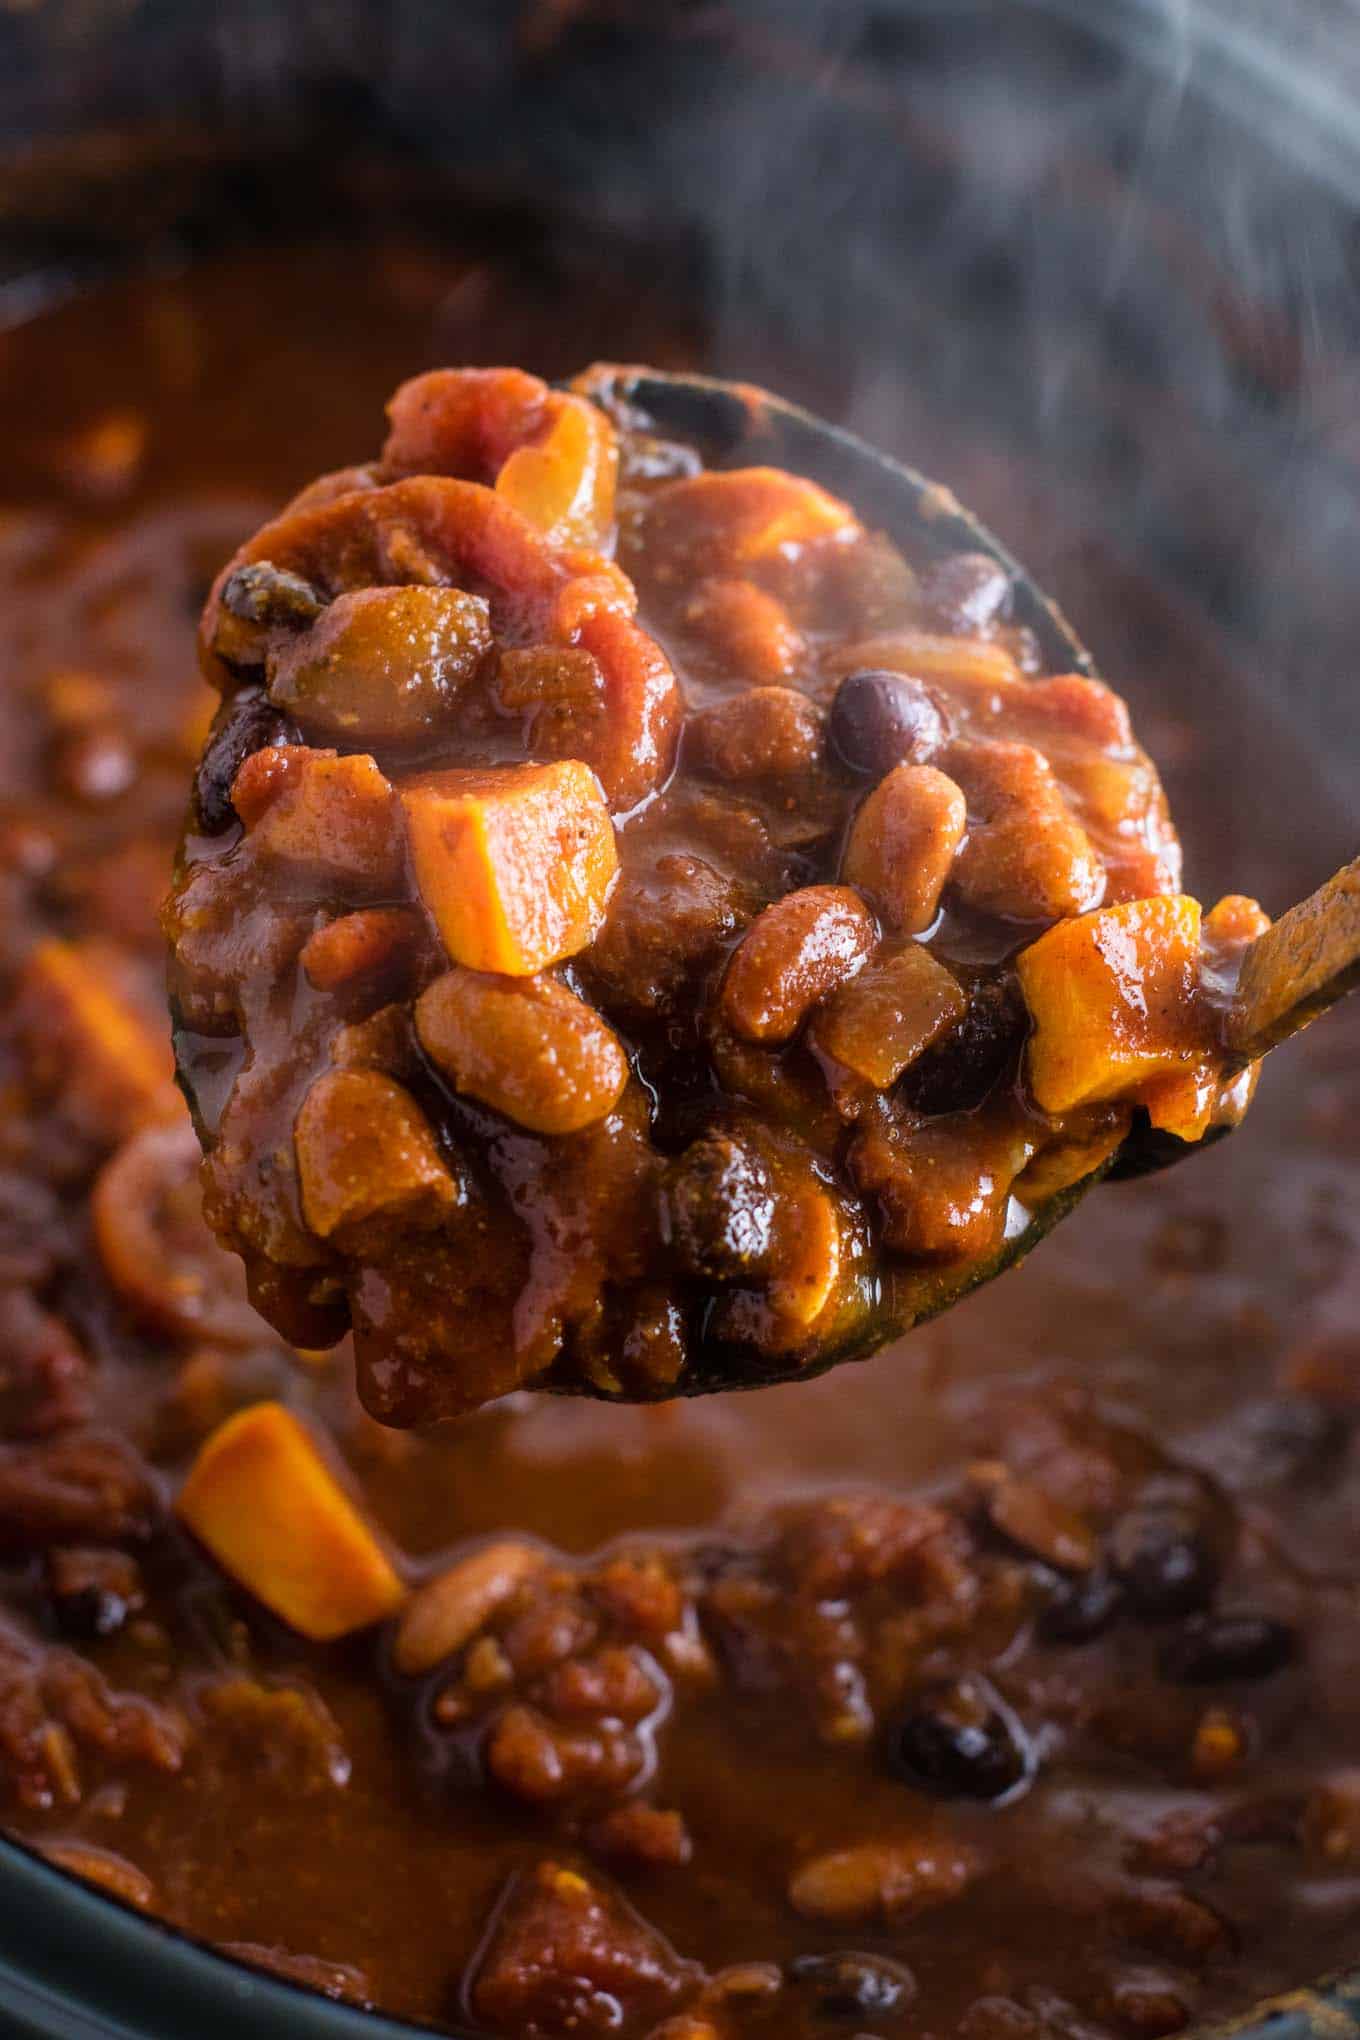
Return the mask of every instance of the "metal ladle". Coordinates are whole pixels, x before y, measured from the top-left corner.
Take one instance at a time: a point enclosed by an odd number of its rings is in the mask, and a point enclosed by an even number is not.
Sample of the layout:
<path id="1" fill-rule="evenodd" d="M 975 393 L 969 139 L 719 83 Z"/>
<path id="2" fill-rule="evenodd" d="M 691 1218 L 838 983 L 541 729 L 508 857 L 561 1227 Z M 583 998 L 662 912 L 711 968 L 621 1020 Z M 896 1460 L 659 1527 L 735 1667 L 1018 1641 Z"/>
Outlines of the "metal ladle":
<path id="1" fill-rule="evenodd" d="M 808 476 L 851 503 L 864 522 L 884 528 L 913 559 L 966 551 L 986 553 L 1011 577 L 1013 621 L 1034 633 L 1046 670 L 1096 674 L 1095 661 L 1062 612 L 1000 542 L 942 486 L 849 433 L 759 388 L 708 377 L 629 368 L 589 376 L 590 393 L 639 429 L 693 444 L 712 468 L 768 464 Z M 1243 1067 L 1294 1034 L 1360 983 L 1360 860 L 1359 856 L 1306 899 L 1289 910 L 1247 950 L 1223 1033 L 1233 1061 Z M 1102 1179 L 1150 1174 L 1181 1160 L 1233 1129 L 1224 1125 L 1193 1144 L 1155 1130 L 1141 1112 L 1114 1158 L 1030 1211 L 1027 1224 L 990 1259 L 962 1270 L 955 1284 L 905 1271 L 893 1280 L 888 1307 L 849 1343 L 799 1366 L 766 1359 L 753 1369 L 750 1353 L 710 1344 L 694 1357 L 674 1392 L 688 1394 L 808 1376 L 876 1349 L 1017 1262 Z"/>

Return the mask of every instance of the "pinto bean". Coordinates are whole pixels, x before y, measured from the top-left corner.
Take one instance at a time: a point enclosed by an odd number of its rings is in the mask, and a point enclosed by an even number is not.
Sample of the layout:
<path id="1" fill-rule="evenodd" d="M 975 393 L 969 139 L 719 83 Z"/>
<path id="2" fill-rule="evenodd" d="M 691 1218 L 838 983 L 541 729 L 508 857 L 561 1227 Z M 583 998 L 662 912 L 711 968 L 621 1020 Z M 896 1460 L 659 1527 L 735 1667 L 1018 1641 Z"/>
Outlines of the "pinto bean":
<path id="1" fill-rule="evenodd" d="M 393 1654 L 397 1669 L 409 1677 L 422 1674 L 464 1647 L 492 1616 L 509 1601 L 522 1584 L 545 1570 L 548 1562 L 545 1552 L 518 1539 L 501 1539 L 467 1555 L 417 1589 L 403 1611 L 394 1639 Z"/>
<path id="2" fill-rule="evenodd" d="M 804 1917 L 835 1922 L 910 1917 L 961 1894 L 972 1880 L 977 1865 L 974 1855 L 960 1844 L 926 1835 L 866 1842 L 816 1856 L 796 1870 L 789 1887 L 790 1902 Z"/>
<path id="3" fill-rule="evenodd" d="M 818 1002 L 861 968 L 877 938 L 873 920 L 859 896 L 847 886 L 815 886 L 789 894 L 765 909 L 747 932 L 732 959 L 722 989 L 722 1010 L 727 1021 L 744 1039 L 759 1042 L 787 1041 Z"/>
<path id="4" fill-rule="evenodd" d="M 716 578 L 704 582 L 684 610 L 684 622 L 706 640 L 710 647 L 749 682 L 767 684 L 783 680 L 795 670 L 806 651 L 801 635 L 790 621 L 783 603 L 748 579 Z"/>
<path id="5" fill-rule="evenodd" d="M 327 1071 L 311 1086 L 298 1115 L 294 1138 L 304 1215 L 311 1230 L 323 1239 L 348 1226 L 384 1216 L 420 1229 L 431 1224 L 458 1201 L 458 1188 L 440 1152 L 430 1125 L 409 1093 L 377 1069 L 356 1068 Z"/>
<path id="6" fill-rule="evenodd" d="M 861 806 L 853 823 L 842 864 L 842 877 L 865 893 L 892 927 L 905 934 L 919 934 L 932 923 L 965 833 L 967 816 L 964 794 L 954 780 L 930 765 L 899 765 L 889 772 Z"/>
<path id="7" fill-rule="evenodd" d="M 1106 875 L 1092 844 L 1069 809 L 1051 766 L 1039 751 L 1023 743 L 990 741 L 954 743 L 945 759 L 968 799 L 969 837 L 959 854 L 954 875 L 960 896 L 979 910 L 1019 920 L 1055 920 L 1085 912 L 1101 903 Z"/>
<path id="8" fill-rule="evenodd" d="M 841 1276 L 846 1247 L 836 1201 L 809 1175 L 803 1182 L 786 1186 L 775 1240 L 768 1289 L 770 1306 L 778 1318 L 800 1328 L 812 1326 L 831 1304 Z"/>
<path id="9" fill-rule="evenodd" d="M 617 1101 L 628 1078 L 628 1062 L 618 1038 L 595 1010 L 551 977 L 507 978 L 457 967 L 440 978 L 423 993 L 416 1007 L 416 1029 L 425 1051 L 458 1088 L 533 1131 L 552 1134 L 574 1133 L 607 1115 Z"/>

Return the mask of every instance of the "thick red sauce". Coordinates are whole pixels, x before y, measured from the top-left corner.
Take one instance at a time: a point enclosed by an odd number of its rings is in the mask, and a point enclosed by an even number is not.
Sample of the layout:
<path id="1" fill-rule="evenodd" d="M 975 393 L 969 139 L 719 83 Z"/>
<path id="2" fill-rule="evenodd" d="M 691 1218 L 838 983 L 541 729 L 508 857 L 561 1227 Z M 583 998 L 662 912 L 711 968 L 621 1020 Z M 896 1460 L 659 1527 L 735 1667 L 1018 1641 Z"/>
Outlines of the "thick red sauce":
<path id="1" fill-rule="evenodd" d="M 508 1876 L 552 1860 L 620 1892 L 684 1957 L 711 1972 L 851 1949 L 891 1956 L 916 1982 L 838 2017 L 804 1974 L 767 1999 L 708 1998 L 695 2034 L 1156 2032 L 1235 2007 L 1355 1958 L 1360 1900 L 1356 1584 L 1360 1478 L 1351 1427 L 1360 1379 L 1356 1019 L 1343 1013 L 1275 1060 L 1245 1129 L 1174 1175 L 1101 1192 L 1021 1271 L 867 1364 L 805 1385 L 647 1410 L 515 1397 L 435 1436 L 390 1435 L 357 1409 L 347 1354 L 309 1365 L 210 1297 L 201 1334 L 152 1332 L 111 1286 L 91 1236 L 85 1190 L 107 1149 L 73 1120 L 74 1085 L 4 1046 L 5 1455 L 0 1470 L 8 1609 L 0 1639 L 0 1777 L 8 1826 L 206 1939 L 349 1968 L 319 1979 L 400 2012 L 449 2022 L 471 2001 L 505 2031 L 513 1977 L 479 1999 L 466 1973 Z M 101 943 L 111 973 L 158 1015 L 163 967 L 154 917 L 205 712 L 191 638 L 207 580 L 229 551 L 303 480 L 366 449 L 384 395 L 402 376 L 438 359 L 516 360 L 552 376 L 597 353 L 674 362 L 703 350 L 607 285 L 565 332 L 532 279 L 398 249 L 375 261 L 360 301 L 345 252 L 240 257 L 189 276 L 121 286 L 0 339 L 0 406 L 10 458 L 0 545 L 0 787 L 7 973 L 41 932 Z M 458 1783 L 449 1739 L 416 1732 L 417 1701 L 380 1669 L 371 1639 L 308 1647 L 238 1594 L 159 1514 L 195 1445 L 228 1411 L 260 1395 L 282 1396 L 331 1435 L 373 1517 L 414 1573 L 470 1539 L 516 1532 L 586 1559 L 611 1539 L 662 1546 L 681 1575 L 717 1534 L 730 1554 L 772 1549 L 771 1515 L 829 1493 L 941 1497 L 987 1579 L 1013 1563 L 1021 1611 L 1009 1633 L 946 1641 L 933 1675 L 981 1665 L 1024 1722 L 1038 1776 L 1003 1805 L 923 1794 L 885 1761 L 906 1701 L 883 1696 L 866 1739 L 828 1740 L 796 1679 L 761 1680 L 736 1648 L 707 1694 L 677 1678 L 649 1799 L 681 1814 L 693 1851 L 686 1867 L 605 1862 L 570 1809 L 533 1810 L 496 1783 Z M 1014 473 L 959 420 L 914 416 L 903 410 L 854 422 L 942 472 L 1058 586 L 1163 765 L 1200 889 L 1254 891 L 1277 912 L 1348 852 L 1287 728 L 1242 727 L 1238 679 L 1203 633 L 1089 541 L 1054 476 Z M 1072 1494 L 1072 1457 L 1109 1454 L 1109 1423 L 1222 1483 L 1228 1547 L 1215 1606 L 1288 1625 L 1289 1661 L 1266 1675 L 1197 1687 L 1162 1675 L 1177 1625 L 1120 1618 L 1094 1644 L 1033 1644 L 1029 1618 L 1058 1588 L 980 1526 L 976 1462 L 1005 1460 Z M 986 1867 L 945 1903 L 835 1922 L 790 1896 L 798 1869 L 847 1847 L 922 1833 Z M 121 1435 L 154 1470 L 124 1517 L 65 1533 L 25 1494 L 24 1473 L 92 1430 Z M 137 1556 L 145 1605 L 89 1642 L 59 1558 L 71 1546 Z M 106 1734 L 73 1702 L 72 1652 L 157 1711 L 95 1708 Z M 863 1634 L 891 1617 L 896 1577 L 843 1593 Z M 1108 1541 L 1133 1504 L 1119 1466 L 1090 1518 Z M 240 1676 L 307 1692 L 299 1707 L 242 1702 Z M 683 1978 L 660 2010 L 639 1999 L 631 2030 L 645 2034 L 698 1987 Z M 698 1598 L 718 1653 L 711 1579 Z M 732 364 L 782 382 L 780 364 Z"/>

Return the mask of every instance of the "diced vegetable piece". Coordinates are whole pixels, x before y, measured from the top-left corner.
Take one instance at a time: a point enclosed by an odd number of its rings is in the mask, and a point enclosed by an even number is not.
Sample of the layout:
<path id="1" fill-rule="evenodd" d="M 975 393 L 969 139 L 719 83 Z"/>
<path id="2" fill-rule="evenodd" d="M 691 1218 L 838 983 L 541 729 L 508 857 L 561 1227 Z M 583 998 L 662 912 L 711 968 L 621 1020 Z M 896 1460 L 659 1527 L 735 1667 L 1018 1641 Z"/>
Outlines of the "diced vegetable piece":
<path id="1" fill-rule="evenodd" d="M 302 744 L 275 743 L 262 745 L 243 758 L 228 789 L 228 804 L 248 830 L 255 828 L 270 806 L 291 786 L 298 782 L 309 758 L 336 755 L 331 751 L 315 751 Z"/>
<path id="2" fill-rule="evenodd" d="M 604 700 L 604 679 L 599 664 L 590 653 L 576 646 L 541 645 L 501 650 L 498 659 L 495 688 L 498 704 L 505 713 L 529 715 L 531 735 L 536 733 L 547 710 L 583 711 L 593 709 Z"/>
<path id="3" fill-rule="evenodd" d="M 173 1059 L 167 1030 L 159 1033 L 118 993 L 97 950 L 52 937 L 36 945 L 22 970 L 15 1002 L 15 1030 L 37 1081 L 60 1089 L 64 1106 L 93 1137 L 115 1143 L 150 1121 L 177 1118 L 181 1107 L 173 1082 Z"/>
<path id="4" fill-rule="evenodd" d="M 401 844 L 391 786 L 370 755 L 339 756 L 332 752 L 295 747 L 272 755 L 283 762 L 273 769 L 283 782 L 261 809 L 255 781 L 264 781 L 270 770 L 270 753 L 258 752 L 245 762 L 233 787 L 232 802 L 247 823 L 251 840 L 260 851 L 316 873 L 339 876 L 376 887 L 396 888 L 401 880 Z"/>
<path id="5" fill-rule="evenodd" d="M 612 426 L 603 413 L 586 400 L 554 392 L 548 397 L 553 413 L 546 431 L 535 443 L 521 445 L 508 456 L 496 480 L 496 490 L 553 544 L 599 545 L 612 528 L 619 451 Z"/>
<path id="6" fill-rule="evenodd" d="M 1080 756 L 1062 755 L 1055 745 L 1051 756 L 1067 802 L 1104 867 L 1107 882 L 1100 903 L 1109 905 L 1181 890 L 1181 853 L 1155 767 L 1143 756 L 1124 761 L 1090 751 Z"/>
<path id="7" fill-rule="evenodd" d="M 311 1231 L 323 1239 L 354 1222 L 381 1216 L 415 1227 L 432 1224 L 457 1201 L 457 1186 L 439 1151 L 429 1123 L 410 1094 L 388 1076 L 373 1068 L 334 1069 L 319 1077 L 307 1093 L 297 1117 L 294 1138 L 304 1217 Z"/>
<path id="8" fill-rule="evenodd" d="M 460 476 L 480 482 L 492 482 L 514 447 L 532 440 L 543 431 L 554 394 L 544 380 L 513 367 L 434 369 L 406 380 L 387 404 L 390 431 L 381 456 L 385 475 L 432 473 Z"/>
<path id="9" fill-rule="evenodd" d="M 286 639 L 268 663 L 269 693 L 276 704 L 292 713 L 306 732 L 348 743 L 403 743 L 427 737 L 446 725 L 460 695 L 474 677 L 493 640 L 487 600 L 454 588 L 418 586 L 366 589 L 339 595 L 305 634 Z"/>
<path id="10" fill-rule="evenodd" d="M 1115 906 L 1057 924 L 1017 957 L 1017 973 L 1035 1028 L 1026 1052 L 1026 1072 L 1032 1094 L 1042 1110 L 1058 1114 L 1095 1100 L 1134 1096 L 1144 1082 L 1181 1071 L 1201 1057 L 1207 1042 L 1194 1003 L 1199 964 L 1201 919 L 1199 903 L 1185 895 L 1165 895 Z"/>
<path id="11" fill-rule="evenodd" d="M 657 2039 L 659 2021 L 700 1984 L 698 1966 L 680 1960 L 666 1941 L 618 1894 L 555 1862 L 543 1861 L 516 1874 L 495 1914 L 492 1928 L 472 1966 L 466 1998 L 477 2029 L 503 2034 L 598 2040 L 615 2031 Z"/>
<path id="12" fill-rule="evenodd" d="M 953 780 L 932 766 L 900 765 L 891 770 L 862 804 L 852 826 L 843 861 L 843 877 L 869 897 L 890 927 L 903 934 L 919 934 L 931 924 L 965 832 L 967 817 L 963 793 Z"/>
<path id="13" fill-rule="evenodd" d="M 477 970 L 527 977 L 587 946 L 601 925 L 618 865 L 613 829 L 595 773 L 575 759 L 552 763 L 433 774 L 404 783 L 400 792 L 415 880 L 451 959 Z"/>
<path id="14" fill-rule="evenodd" d="M 1210 1126 L 1238 1123 L 1250 1102 L 1260 1070 L 1259 1060 L 1238 1071 L 1225 1084 L 1222 1057 L 1215 1044 L 1188 1068 L 1156 1079 L 1141 1089 L 1139 1096 L 1153 1126 L 1187 1141 L 1201 1139 Z M 1200 976 L 1207 971 L 1228 984 L 1236 980 L 1245 952 L 1271 927 L 1271 920 L 1254 898 L 1228 894 L 1202 918 Z"/>
<path id="15" fill-rule="evenodd" d="M 613 425 L 600 409 L 583 398 L 553 389 L 538 378 L 514 368 L 437 370 L 411 379 L 398 390 L 388 407 L 391 429 L 382 460 L 388 473 L 442 472 L 494 483 L 498 494 L 555 544 L 599 544 L 612 527 L 618 455 Z"/>
<path id="16" fill-rule="evenodd" d="M 591 1007 L 551 978 L 514 979 L 455 968 L 426 989 L 416 1007 L 416 1026 L 423 1047 L 459 1090 L 477 1098 L 530 1130 L 551 1134 L 571 1133 L 600 1119 L 613 1108 L 628 1078 L 628 1062 L 616 1035 Z"/>
<path id="17" fill-rule="evenodd" d="M 324 924 L 309 937 L 299 957 L 309 982 L 319 990 L 333 990 L 360 979 L 370 982 L 384 972 L 392 972 L 418 952 L 425 938 L 424 924 L 414 909 L 396 907 L 377 907 L 357 910 Z"/>
<path id="18" fill-rule="evenodd" d="M 986 639 L 953 636 L 917 631 L 902 631 L 860 640 L 836 651 L 828 667 L 834 673 L 879 669 L 902 673 L 939 688 L 959 707 L 981 717 L 999 713 L 1005 704 L 1025 700 L 1026 685 L 1013 657 L 1002 645 Z"/>
<path id="19" fill-rule="evenodd" d="M 949 1262 L 994 1250 L 1003 1230 L 1010 1188 L 1033 1153 L 1035 1139 L 1019 1113 L 1003 1097 L 981 1109 L 946 1113 L 899 1130 L 866 1126 L 851 1146 L 851 1169 L 861 1190 L 877 1199 L 882 1238 L 895 1251 L 918 1261 Z"/>
<path id="20" fill-rule="evenodd" d="M 821 539 L 853 536 L 861 527 L 850 508 L 811 481 L 768 466 L 718 472 L 710 471 L 674 482 L 658 492 L 648 513 L 646 536 L 647 561 L 658 582 L 680 582 L 714 574 L 730 575 L 734 567 L 754 566 Z"/>
<path id="21" fill-rule="evenodd" d="M 722 1013 L 735 1032 L 750 1041 L 777 1042 L 789 1039 L 818 1001 L 860 969 L 878 939 L 874 920 L 857 894 L 847 886 L 818 886 L 801 889 L 769 905 L 755 920 L 732 957 L 722 989 Z"/>
<path id="22" fill-rule="evenodd" d="M 1035 731 L 1044 732 L 1039 744 L 1048 754 L 1065 756 L 1074 748 L 1089 745 L 1108 752 L 1125 752 L 1135 743 L 1127 704 L 1105 683 L 1081 674 L 1062 674 L 1029 683 L 1015 705 L 1013 720 L 1016 734 L 1030 739 Z"/>
<path id="23" fill-rule="evenodd" d="M 815 1046 L 880 1090 L 890 1087 L 913 1060 L 966 1015 L 968 1000 L 957 979 L 920 944 L 911 943 L 870 963 L 861 974 L 832 994 L 813 1022 Z"/>
<path id="24" fill-rule="evenodd" d="M 280 1403 L 255 1403 L 220 1426 L 202 1446 L 176 1503 L 179 1515 L 224 1569 L 259 1600 L 306 1637 L 316 1641 L 331 1640 L 387 1618 L 404 1602 L 406 1591 L 373 1531 L 368 1527 L 323 1458 L 309 1430 Z"/>

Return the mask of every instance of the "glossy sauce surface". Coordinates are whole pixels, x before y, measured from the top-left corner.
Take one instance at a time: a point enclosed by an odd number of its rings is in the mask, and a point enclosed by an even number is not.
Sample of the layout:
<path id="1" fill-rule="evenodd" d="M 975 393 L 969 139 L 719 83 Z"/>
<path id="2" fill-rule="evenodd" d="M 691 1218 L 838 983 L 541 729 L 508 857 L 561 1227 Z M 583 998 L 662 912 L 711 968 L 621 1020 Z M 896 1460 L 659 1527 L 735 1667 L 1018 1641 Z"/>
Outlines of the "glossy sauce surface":
<path id="1" fill-rule="evenodd" d="M 10 1560 L 1 1760 L 10 1827 L 97 1873 L 113 1851 L 128 1891 L 204 1938 L 349 1968 L 319 1980 L 427 2019 L 459 2017 L 464 1975 L 510 1872 L 566 1859 L 619 1890 L 687 1958 L 709 1969 L 874 1950 L 911 1969 L 917 1992 L 862 1991 L 848 2026 L 805 1973 L 768 2000 L 719 1992 L 701 2015 L 723 2033 L 1165 2031 L 1353 1959 L 1360 1875 L 1346 1776 L 1359 1763 L 1355 1399 L 1357 1028 L 1344 1012 L 1275 1061 L 1246 1129 L 1173 1176 L 1103 1192 L 1019 1273 L 872 1362 L 807 1385 L 648 1411 L 514 1397 L 435 1438 L 381 1433 L 354 1405 L 347 1356 L 311 1363 L 248 1331 L 229 1271 L 168 1331 L 163 1284 L 129 1308 L 92 1241 L 84 1187 L 105 1152 L 71 1116 L 71 1084 L 5 1046 L 9 1440 L 0 1494 Z M 675 361 L 697 342 L 652 329 L 621 287 L 547 352 L 549 293 L 531 277 L 389 251 L 359 304 L 343 257 L 322 250 L 125 287 L 0 340 L 10 502 L 0 534 L 0 767 L 11 966 L 40 930 L 91 942 L 154 1015 L 162 965 L 153 922 L 205 703 L 192 672 L 193 617 L 220 559 L 293 487 L 367 447 L 380 401 L 401 376 L 434 359 L 517 359 L 553 375 L 596 353 Z M 249 1605 L 158 1514 L 194 1445 L 233 1406 L 279 1394 L 331 1433 L 375 1519 L 415 1570 L 468 1540 L 512 1533 L 586 1559 L 614 1538 L 661 1549 L 718 1647 L 716 1544 L 785 1593 L 800 1566 L 771 1519 L 832 1493 L 941 1497 L 975 1574 L 1012 1609 L 943 1642 L 928 1681 L 986 1670 L 1037 1751 L 1036 1780 L 1001 1806 L 904 1782 L 899 1752 L 909 1699 L 883 1674 L 868 1734 L 837 1739 L 795 1672 L 770 1675 L 735 1647 L 710 1691 L 674 1672 L 650 1799 L 682 1814 L 693 1852 L 683 1868 L 604 1860 L 572 1807 L 538 1808 L 462 1775 L 454 1746 L 367 1641 L 308 1648 Z M 1000 530 L 1025 530 L 1034 571 L 1065 554 L 1068 603 L 1163 763 L 1201 887 L 1255 891 L 1277 911 L 1347 854 L 1342 819 L 1319 813 L 1289 731 L 1237 730 L 1235 680 L 1212 643 L 1097 549 L 1076 557 L 1043 477 L 1011 477 L 959 422 L 905 415 L 856 422 L 949 477 Z M 1218 1607 L 1290 1628 L 1284 1669 L 1204 1687 L 1162 1673 L 1185 1619 L 1120 1620 L 1095 1644 L 1030 1640 L 1061 1579 L 986 1526 L 989 1465 L 1074 1494 L 1073 1457 L 1116 1464 L 1087 1515 L 1107 1548 L 1128 1541 L 1138 1482 L 1108 1426 L 1221 1482 L 1231 1531 Z M 830 1920 L 797 1872 L 849 1848 L 923 1834 L 985 1867 L 947 1904 Z M 125 1526 L 36 1533 L 16 1470 L 89 1429 L 123 1434 L 154 1466 L 152 1499 L 127 1501 Z M 78 1641 L 101 1602 L 61 1593 L 54 1548 L 133 1549 L 147 1603 L 100 1640 Z M 159 1736 L 135 1707 L 103 1747 L 43 1651 L 48 1641 L 89 1655 L 109 1687 L 153 1703 Z M 901 1613 L 892 1579 L 821 1596 L 816 1621 L 876 1641 Z M 1091 1734 L 1089 1693 L 1134 1697 L 1133 1723 Z M 1152 1833 L 1176 1814 L 1217 1832 L 1202 1851 Z M 231 1682 L 241 1676 L 312 1696 L 259 1706 Z M 245 303 L 269 305 L 270 348 L 246 345 Z M 1271 761 L 1266 801 L 1234 777 Z M 1183 1888 L 1223 1929 L 1165 1901 Z M 25 1738 L 33 1707 L 66 1736 Z M 630 2031 L 661 2017 L 641 1999 Z"/>
<path id="2" fill-rule="evenodd" d="M 1246 1108 L 1254 1073 L 1222 1070 L 1205 976 L 1224 977 L 1266 918 L 1241 897 L 1208 913 L 1180 889 L 1180 851 L 1159 783 L 1117 694 L 1085 673 L 1044 674 L 1039 640 L 1012 616 L 1010 575 L 985 553 L 931 552 L 932 523 L 880 532 L 811 479 L 765 464 L 704 468 L 695 447 L 642 429 L 615 371 L 601 364 L 559 391 L 518 369 L 445 369 L 409 379 L 391 398 L 381 459 L 316 479 L 225 564 L 204 612 L 200 652 L 223 701 L 201 758 L 166 923 L 178 1068 L 205 1148 L 205 1216 L 245 1264 L 252 1298 L 286 1338 L 325 1348 L 352 1326 L 360 1396 L 371 1414 L 403 1427 L 453 1417 L 522 1385 L 647 1400 L 797 1377 L 880 1346 L 1013 1259 L 1120 1146 L 1138 1107 L 1156 1131 L 1195 1140 Z"/>

